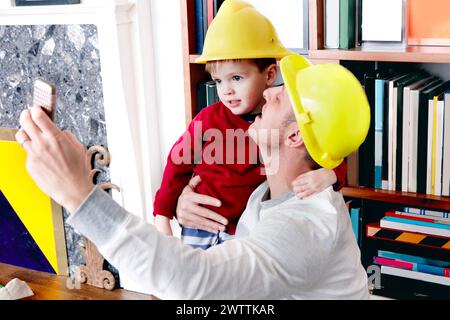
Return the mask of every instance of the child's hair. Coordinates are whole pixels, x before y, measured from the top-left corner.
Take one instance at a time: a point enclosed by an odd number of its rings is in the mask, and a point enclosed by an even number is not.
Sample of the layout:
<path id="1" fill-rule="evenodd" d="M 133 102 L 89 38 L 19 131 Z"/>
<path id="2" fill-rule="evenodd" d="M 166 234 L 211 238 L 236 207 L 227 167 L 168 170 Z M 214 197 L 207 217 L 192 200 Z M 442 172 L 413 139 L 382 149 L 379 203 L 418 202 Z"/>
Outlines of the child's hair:
<path id="1" fill-rule="evenodd" d="M 210 61 L 206 63 L 206 67 L 205 68 L 207 72 L 211 74 L 213 72 L 215 72 L 217 65 L 222 62 L 227 61 L 237 62 L 240 61 L 248 61 L 255 64 L 260 72 L 262 72 L 268 67 L 273 64 L 276 64 L 277 62 L 275 58 L 255 58 L 253 59 L 234 59 L 226 60 Z"/>

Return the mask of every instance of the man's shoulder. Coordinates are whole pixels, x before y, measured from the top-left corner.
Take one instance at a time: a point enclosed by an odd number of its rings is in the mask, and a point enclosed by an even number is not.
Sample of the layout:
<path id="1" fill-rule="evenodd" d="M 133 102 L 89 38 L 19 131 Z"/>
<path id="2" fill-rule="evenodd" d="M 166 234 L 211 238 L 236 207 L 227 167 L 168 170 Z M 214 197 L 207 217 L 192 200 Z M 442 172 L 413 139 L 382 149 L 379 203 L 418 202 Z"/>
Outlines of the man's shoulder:
<path id="1" fill-rule="evenodd" d="M 338 225 L 343 208 L 340 200 L 342 196 L 330 187 L 330 188 L 319 193 L 314 196 L 304 199 L 300 199 L 295 196 L 292 197 L 275 208 L 273 208 L 274 219 L 276 219 L 275 215 L 282 215 L 288 220 L 290 224 L 303 229 L 303 228 L 308 229 L 310 234 L 314 237 L 318 236 L 320 233 L 320 238 L 328 238 L 331 240 L 335 238 L 338 229 Z"/>

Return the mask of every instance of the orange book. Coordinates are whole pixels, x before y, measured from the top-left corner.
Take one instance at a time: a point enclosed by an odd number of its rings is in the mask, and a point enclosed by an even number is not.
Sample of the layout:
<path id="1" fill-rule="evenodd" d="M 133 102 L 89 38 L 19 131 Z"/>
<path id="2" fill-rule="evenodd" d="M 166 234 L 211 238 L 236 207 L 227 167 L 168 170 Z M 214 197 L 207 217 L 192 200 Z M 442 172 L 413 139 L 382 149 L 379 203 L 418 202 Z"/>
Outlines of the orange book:
<path id="1" fill-rule="evenodd" d="M 408 34 L 408 45 L 421 45 L 444 46 L 450 46 L 450 0 L 409 0 L 407 4 Z"/>

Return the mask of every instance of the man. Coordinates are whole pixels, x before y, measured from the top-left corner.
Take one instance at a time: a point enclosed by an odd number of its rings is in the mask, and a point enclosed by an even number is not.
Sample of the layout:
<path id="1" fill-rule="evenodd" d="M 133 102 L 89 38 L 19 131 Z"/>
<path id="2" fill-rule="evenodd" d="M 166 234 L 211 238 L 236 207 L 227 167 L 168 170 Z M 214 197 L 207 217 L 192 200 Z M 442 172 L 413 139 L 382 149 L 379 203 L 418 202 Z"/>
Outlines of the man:
<path id="1" fill-rule="evenodd" d="M 331 187 L 315 196 L 304 200 L 297 199 L 291 191 L 291 182 L 296 176 L 320 166 L 334 168 L 350 153 L 357 149 L 367 134 L 370 115 L 366 97 L 359 83 L 350 72 L 338 65 L 324 65 L 312 66 L 301 56 L 293 55 L 282 59 L 280 64 L 285 86 L 269 89 L 265 93 L 266 104 L 262 116 L 255 121 L 251 128 L 251 136 L 258 143 L 268 172 L 279 156 L 279 169 L 276 174 L 268 175 L 267 180 L 252 195 L 237 227 L 237 238 L 205 251 L 191 248 L 176 238 L 164 236 L 119 206 L 103 191 L 94 187 L 87 177 L 89 170 L 85 165 L 84 148 L 70 133 L 61 132 L 38 107 L 22 113 L 20 122 L 22 126 L 16 137 L 28 154 L 27 169 L 40 188 L 72 213 L 68 222 L 97 245 L 99 250 L 120 272 L 160 298 L 170 299 L 364 299 L 368 297 L 367 276 L 360 262 L 360 253 L 353 235 L 348 213 L 341 194 L 334 192 Z M 277 142 L 260 138 L 269 129 L 276 130 L 279 136 Z"/>

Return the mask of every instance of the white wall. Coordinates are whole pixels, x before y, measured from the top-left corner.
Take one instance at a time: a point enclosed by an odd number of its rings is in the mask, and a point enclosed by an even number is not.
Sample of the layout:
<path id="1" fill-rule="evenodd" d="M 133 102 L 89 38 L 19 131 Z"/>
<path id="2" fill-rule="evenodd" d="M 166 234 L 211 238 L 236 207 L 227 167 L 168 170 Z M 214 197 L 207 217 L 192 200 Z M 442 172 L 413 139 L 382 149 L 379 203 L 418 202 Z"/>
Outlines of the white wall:
<path id="1" fill-rule="evenodd" d="M 184 91 L 183 61 L 182 50 L 181 24 L 180 1 L 176 0 L 151 0 L 151 13 L 152 17 L 154 53 L 155 57 L 156 89 L 156 99 L 158 112 L 162 163 L 161 171 L 165 165 L 167 156 L 173 144 L 185 130 L 185 115 L 184 106 L 185 102 Z"/>

